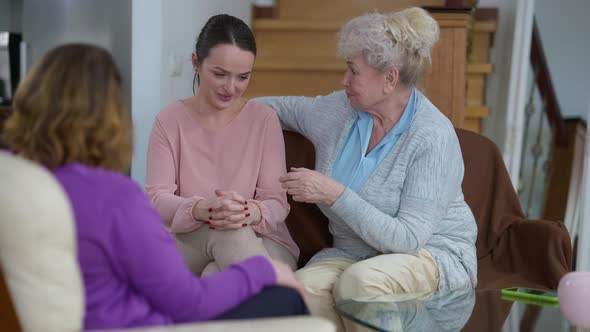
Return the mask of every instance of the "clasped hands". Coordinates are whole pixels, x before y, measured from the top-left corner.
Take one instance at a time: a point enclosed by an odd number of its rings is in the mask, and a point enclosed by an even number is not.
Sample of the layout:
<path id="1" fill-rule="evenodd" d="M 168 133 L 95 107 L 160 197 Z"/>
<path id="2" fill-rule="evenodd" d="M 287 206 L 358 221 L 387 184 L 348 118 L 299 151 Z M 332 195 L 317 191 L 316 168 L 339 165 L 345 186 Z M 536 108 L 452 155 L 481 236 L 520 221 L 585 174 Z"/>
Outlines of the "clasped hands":
<path id="1" fill-rule="evenodd" d="M 218 230 L 233 230 L 245 227 L 251 224 L 258 224 L 261 219 L 261 214 L 259 208 L 255 203 L 249 202 L 240 195 L 234 191 L 215 190 L 215 196 L 199 200 L 194 206 L 192 212 L 194 218 L 207 224 L 209 224 L 211 229 Z"/>
<path id="2" fill-rule="evenodd" d="M 345 186 L 333 179 L 319 172 L 305 168 L 299 168 L 291 167 L 289 172 L 279 178 L 283 189 L 286 189 L 288 194 L 291 195 L 294 201 L 301 202 L 331 205 L 336 201 L 345 190 Z"/>

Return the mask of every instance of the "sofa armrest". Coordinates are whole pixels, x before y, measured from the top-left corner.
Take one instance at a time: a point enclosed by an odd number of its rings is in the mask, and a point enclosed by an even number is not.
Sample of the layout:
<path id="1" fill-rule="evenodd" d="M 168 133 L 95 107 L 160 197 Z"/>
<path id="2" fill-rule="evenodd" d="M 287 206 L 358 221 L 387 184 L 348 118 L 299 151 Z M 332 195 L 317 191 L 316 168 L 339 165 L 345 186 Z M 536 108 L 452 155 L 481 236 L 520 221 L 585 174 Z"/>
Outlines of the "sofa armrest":
<path id="1" fill-rule="evenodd" d="M 492 259 L 495 265 L 502 270 L 521 274 L 531 281 L 544 285 L 552 289 L 556 289 L 560 279 L 563 275 L 572 269 L 572 251 L 571 240 L 567 230 L 561 222 L 542 220 L 523 220 L 514 223 L 504 232 L 498 241 L 492 253 Z"/>
<path id="2" fill-rule="evenodd" d="M 108 330 L 108 332 L 194 332 L 192 331 L 207 332 L 234 331 L 239 332 L 270 332 L 274 331 L 289 332 L 307 331 L 314 332 L 335 332 L 335 326 L 329 321 L 323 318 L 304 316 L 298 317 L 262 319 L 239 320 L 211 321 L 198 323 L 184 324 L 151 328 L 140 328 L 126 329 Z M 95 330 L 92 332 L 100 332 Z"/>

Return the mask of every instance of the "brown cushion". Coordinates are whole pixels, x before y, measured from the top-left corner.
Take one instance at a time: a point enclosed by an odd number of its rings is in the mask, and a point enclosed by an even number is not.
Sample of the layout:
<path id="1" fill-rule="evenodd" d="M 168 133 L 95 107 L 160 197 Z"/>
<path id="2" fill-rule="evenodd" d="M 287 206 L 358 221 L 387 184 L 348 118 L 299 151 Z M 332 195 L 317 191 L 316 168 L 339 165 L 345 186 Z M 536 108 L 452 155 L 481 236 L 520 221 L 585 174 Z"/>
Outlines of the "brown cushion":
<path id="1" fill-rule="evenodd" d="M 305 265 L 313 255 L 323 248 L 332 246 L 332 237 L 328 229 L 328 220 L 315 204 L 311 204 L 296 202 L 295 203 L 289 195 L 289 202 L 291 206 L 291 211 L 286 221 L 289 230 L 294 240 L 300 248 L 301 252 L 298 265 L 301 267 Z M 312 144 L 304 137 L 296 133 L 284 131 L 286 150 L 287 168 L 292 167 L 304 167 L 310 169 L 315 169 L 315 150 Z"/>

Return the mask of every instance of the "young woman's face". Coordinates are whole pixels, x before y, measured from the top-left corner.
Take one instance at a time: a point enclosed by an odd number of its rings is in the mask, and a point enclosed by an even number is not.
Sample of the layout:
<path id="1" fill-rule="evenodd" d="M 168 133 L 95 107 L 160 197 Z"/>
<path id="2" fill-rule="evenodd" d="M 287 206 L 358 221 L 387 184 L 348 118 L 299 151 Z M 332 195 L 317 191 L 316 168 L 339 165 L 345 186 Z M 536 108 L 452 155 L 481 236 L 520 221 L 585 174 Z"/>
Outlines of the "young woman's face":
<path id="1" fill-rule="evenodd" d="M 363 55 L 359 55 L 346 61 L 347 69 L 344 78 L 341 83 L 344 87 L 352 107 L 358 109 L 368 109 L 383 99 L 384 95 L 384 87 L 386 83 L 386 78 L 385 74 L 369 65 Z"/>
<path id="2" fill-rule="evenodd" d="M 211 49 L 207 58 L 205 58 L 197 68 L 200 80 L 199 93 L 215 108 L 220 110 L 228 107 L 238 98 L 242 96 L 248 86 L 255 58 L 254 54 L 249 51 L 243 50 L 234 45 L 228 44 L 220 44 Z"/>

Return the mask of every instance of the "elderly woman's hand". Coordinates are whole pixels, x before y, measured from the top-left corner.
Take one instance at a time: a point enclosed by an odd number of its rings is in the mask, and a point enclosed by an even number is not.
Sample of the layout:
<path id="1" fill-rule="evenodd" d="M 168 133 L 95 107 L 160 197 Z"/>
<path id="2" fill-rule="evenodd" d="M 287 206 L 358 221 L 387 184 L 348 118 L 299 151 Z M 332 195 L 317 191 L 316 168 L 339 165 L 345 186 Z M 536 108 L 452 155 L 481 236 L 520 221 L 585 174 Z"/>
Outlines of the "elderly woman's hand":
<path id="1" fill-rule="evenodd" d="M 329 177 L 319 172 L 304 168 L 291 168 L 289 173 L 279 178 L 283 188 L 287 190 L 288 194 L 292 195 L 294 201 L 312 203 L 320 203 L 332 205 L 345 190 L 343 185 Z"/>

